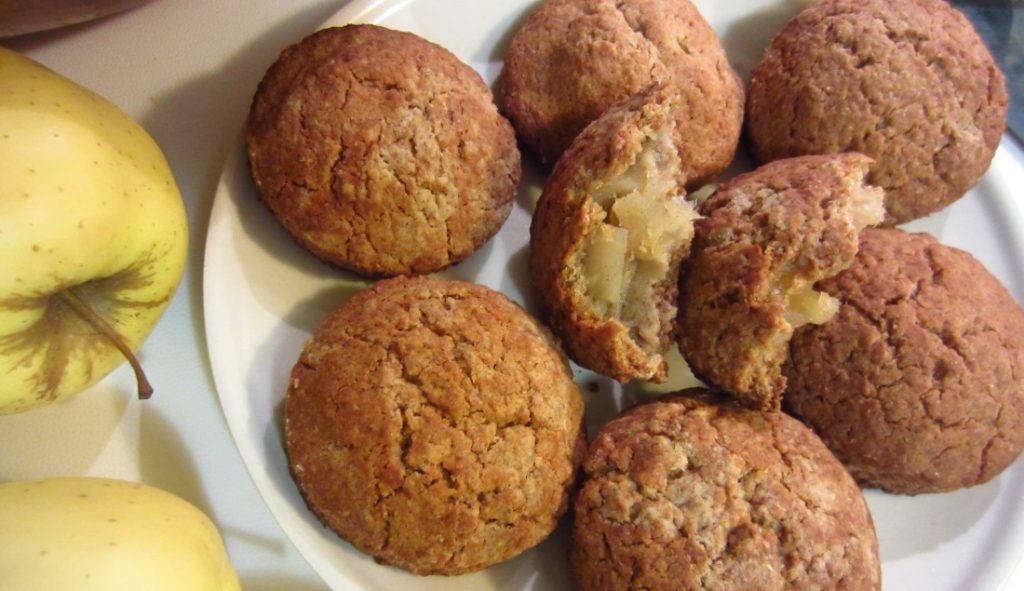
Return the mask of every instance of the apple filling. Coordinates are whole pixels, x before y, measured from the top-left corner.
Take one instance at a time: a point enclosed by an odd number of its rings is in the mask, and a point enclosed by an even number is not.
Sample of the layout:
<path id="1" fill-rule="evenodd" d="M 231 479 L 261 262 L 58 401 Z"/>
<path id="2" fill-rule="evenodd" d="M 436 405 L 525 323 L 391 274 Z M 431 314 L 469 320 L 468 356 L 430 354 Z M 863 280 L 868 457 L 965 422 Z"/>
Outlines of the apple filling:
<path id="1" fill-rule="evenodd" d="M 786 303 L 785 319 L 794 329 L 807 324 L 813 324 L 820 325 L 832 319 L 839 309 L 840 302 L 826 293 L 814 290 L 810 282 L 804 279 L 797 279 L 790 277 L 782 281 L 782 293 Z"/>
<path id="2" fill-rule="evenodd" d="M 815 290 L 810 280 L 786 274 L 779 282 L 779 290 L 786 303 L 785 319 L 794 329 L 807 324 L 822 324 L 832 319 L 839 309 L 840 302 L 828 294 Z M 844 209 L 850 222 L 858 232 L 866 227 L 881 223 L 885 216 L 884 199 L 884 191 L 880 188 L 865 184 L 864 174 L 851 178 L 846 190 L 850 202 Z"/>
<path id="3" fill-rule="evenodd" d="M 669 135 L 665 132 L 647 141 L 636 159 L 628 169 L 599 188 L 591 197 L 606 213 L 603 222 L 588 234 L 582 255 L 586 297 L 590 305 L 601 317 L 615 319 L 627 326 L 642 346 L 657 350 L 663 333 L 659 310 L 659 288 L 673 269 L 693 236 L 693 221 L 697 216 L 692 206 L 680 195 L 675 195 L 676 187 L 668 155 L 673 149 Z"/>

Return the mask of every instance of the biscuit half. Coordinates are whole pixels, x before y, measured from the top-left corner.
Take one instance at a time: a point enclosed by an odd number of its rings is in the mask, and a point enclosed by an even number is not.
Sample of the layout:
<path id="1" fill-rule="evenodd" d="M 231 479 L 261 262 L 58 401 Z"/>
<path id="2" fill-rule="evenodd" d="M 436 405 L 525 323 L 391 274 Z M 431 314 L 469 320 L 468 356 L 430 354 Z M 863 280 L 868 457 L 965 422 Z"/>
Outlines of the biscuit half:
<path id="1" fill-rule="evenodd" d="M 858 247 L 858 230 L 883 220 L 883 191 L 865 183 L 871 160 L 864 155 L 852 154 L 808 156 L 772 162 L 722 185 L 700 207 L 701 218 L 696 222 L 692 253 L 686 264 L 680 290 L 679 341 L 681 352 L 698 378 L 739 398 L 748 405 L 765 410 L 778 410 L 786 381 L 780 369 L 788 354 L 788 342 L 795 328 L 807 323 L 820 324 L 830 320 L 840 303 L 815 289 L 815 282 L 835 275 L 852 263 Z"/>
<path id="2" fill-rule="evenodd" d="M 670 114 L 677 97 L 669 86 L 653 87 L 615 107 L 585 129 L 559 161 L 544 188 L 532 220 L 530 246 L 530 272 L 550 325 L 563 340 L 570 357 L 581 365 L 623 382 L 635 379 L 664 381 L 668 370 L 662 355 L 673 341 L 679 264 L 688 252 L 696 212 L 684 196 L 676 130 Z"/>

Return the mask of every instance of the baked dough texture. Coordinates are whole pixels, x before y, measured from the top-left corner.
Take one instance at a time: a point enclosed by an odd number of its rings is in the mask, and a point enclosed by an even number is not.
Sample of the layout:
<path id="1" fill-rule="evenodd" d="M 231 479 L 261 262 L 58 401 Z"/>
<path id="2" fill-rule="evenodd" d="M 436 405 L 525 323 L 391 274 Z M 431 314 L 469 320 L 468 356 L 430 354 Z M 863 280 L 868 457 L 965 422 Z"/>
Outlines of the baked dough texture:
<path id="1" fill-rule="evenodd" d="M 312 512 L 328 527 L 376 560 L 420 574 L 456 574 L 479 570 L 512 557 L 548 537 L 565 510 L 585 444 L 582 400 L 565 358 L 546 329 L 506 297 L 483 286 L 426 277 L 385 279 L 353 297 L 327 319 L 305 346 L 292 374 L 284 408 L 285 443 L 292 474 Z"/>
<path id="2" fill-rule="evenodd" d="M 869 228 L 862 233 L 860 250 L 853 265 L 839 275 L 818 285 L 843 302 L 833 321 L 818 327 L 802 327 L 792 338 L 785 403 L 790 410 L 809 424 L 863 485 L 906 494 L 948 491 L 989 481 L 1014 461 L 1024 447 L 1024 312 L 1003 286 L 969 253 L 941 244 L 929 235 Z"/>
<path id="3" fill-rule="evenodd" d="M 662 355 L 673 342 L 680 261 L 688 254 L 696 213 L 684 196 L 677 131 L 671 115 L 676 96 L 668 87 L 652 87 L 610 109 L 581 133 L 556 165 L 543 190 L 531 223 L 530 272 L 547 321 L 562 339 L 571 358 L 579 364 L 623 382 L 635 379 L 665 381 L 668 367 Z"/>
<path id="4" fill-rule="evenodd" d="M 585 480 L 574 502 L 575 519 L 570 554 L 571 570 L 581 591 L 774 590 L 879 590 L 880 568 L 875 530 L 862 493 L 848 473 L 817 437 L 798 421 L 782 413 L 761 413 L 690 391 L 680 396 L 639 405 L 605 425 L 592 443 L 584 463 Z"/>
<path id="5" fill-rule="evenodd" d="M 887 223 L 902 223 L 942 209 L 968 191 L 987 170 L 1005 128 L 1008 104 L 1004 75 L 966 17 L 943 0 L 820 0 L 795 17 L 774 39 L 752 74 L 747 105 L 748 133 L 753 154 L 762 162 L 804 154 L 858 151 L 877 160 L 869 180 L 886 191 Z"/>
<path id="6" fill-rule="evenodd" d="M 883 220 L 882 191 L 864 183 L 872 160 L 861 154 L 805 156 L 772 162 L 723 184 L 701 205 L 690 257 L 684 266 L 679 309 L 679 347 L 695 375 L 704 382 L 732 394 L 751 407 L 778 411 L 786 382 L 781 370 L 787 355 L 789 338 L 797 325 L 828 322 L 839 304 L 813 288 L 816 281 L 835 275 L 851 263 L 857 250 L 859 229 Z"/>
<path id="7" fill-rule="evenodd" d="M 686 144 L 682 167 L 688 185 L 696 188 L 725 169 L 733 160 L 742 126 L 744 94 L 742 82 L 729 63 L 717 35 L 689 0 L 547 0 L 531 13 L 513 37 L 505 56 L 498 101 L 512 122 L 521 141 L 551 167 L 580 131 L 614 104 L 655 83 L 666 83 L 681 96 L 673 115 Z"/>
<path id="8" fill-rule="evenodd" d="M 511 125 L 498 113 L 489 89 L 477 73 L 445 49 L 412 34 L 370 25 L 351 25 L 320 30 L 285 50 L 261 81 L 250 109 L 246 138 L 252 174 L 264 202 L 302 246 L 327 261 L 369 277 L 433 272 L 466 258 L 499 230 L 510 212 L 521 174 L 520 157 Z"/>

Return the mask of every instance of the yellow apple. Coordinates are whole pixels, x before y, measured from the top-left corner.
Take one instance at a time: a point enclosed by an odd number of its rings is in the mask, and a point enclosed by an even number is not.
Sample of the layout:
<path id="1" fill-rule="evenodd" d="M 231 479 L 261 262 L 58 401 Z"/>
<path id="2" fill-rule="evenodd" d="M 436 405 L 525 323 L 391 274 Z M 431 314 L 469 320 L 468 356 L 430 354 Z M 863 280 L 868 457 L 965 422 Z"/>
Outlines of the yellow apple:
<path id="1" fill-rule="evenodd" d="M 181 279 L 187 252 L 187 221 L 181 196 L 163 152 L 143 128 L 107 100 L 17 53 L 0 46 L 0 415 L 18 412 L 66 397 L 95 383 L 128 357 L 140 374 L 129 349 L 136 350 L 162 315 Z M 90 321 L 82 316 L 96 313 Z"/>
<path id="2" fill-rule="evenodd" d="M 0 484 L 0 589 L 20 590 L 189 591 L 238 591 L 240 586 L 218 531 L 206 515 L 190 503 L 163 490 L 139 483 L 113 479 L 80 477 Z"/>

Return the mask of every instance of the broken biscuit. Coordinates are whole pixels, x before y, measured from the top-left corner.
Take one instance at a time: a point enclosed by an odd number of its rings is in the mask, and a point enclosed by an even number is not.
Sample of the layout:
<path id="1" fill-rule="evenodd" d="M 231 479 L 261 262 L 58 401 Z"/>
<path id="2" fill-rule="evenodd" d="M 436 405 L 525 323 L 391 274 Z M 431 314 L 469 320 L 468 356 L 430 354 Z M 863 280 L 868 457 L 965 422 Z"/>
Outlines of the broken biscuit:
<path id="1" fill-rule="evenodd" d="M 635 379 L 665 381 L 667 367 L 662 355 L 672 342 L 676 312 L 678 265 L 689 249 L 696 213 L 685 197 L 676 131 L 670 113 L 677 98 L 668 86 L 653 87 L 615 107 L 585 129 L 559 161 L 545 185 L 532 220 L 530 246 L 530 271 L 546 318 L 576 363 L 623 382 Z"/>
<path id="2" fill-rule="evenodd" d="M 872 160 L 859 154 L 801 157 L 773 162 L 723 184 L 700 207 L 701 218 L 696 222 L 692 253 L 686 264 L 681 286 L 679 313 L 679 343 L 682 354 L 697 377 L 714 387 L 731 393 L 750 406 L 766 410 L 778 410 L 786 381 L 780 369 L 788 353 L 788 341 L 795 328 L 807 323 L 820 324 L 829 320 L 838 308 L 838 302 L 814 288 L 816 281 L 835 275 L 851 263 L 857 250 L 859 229 L 883 220 L 882 191 L 864 182 Z"/>

